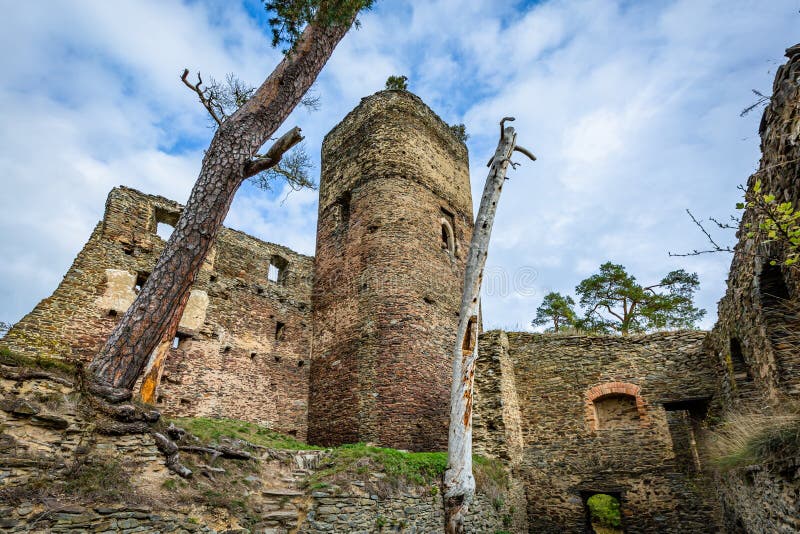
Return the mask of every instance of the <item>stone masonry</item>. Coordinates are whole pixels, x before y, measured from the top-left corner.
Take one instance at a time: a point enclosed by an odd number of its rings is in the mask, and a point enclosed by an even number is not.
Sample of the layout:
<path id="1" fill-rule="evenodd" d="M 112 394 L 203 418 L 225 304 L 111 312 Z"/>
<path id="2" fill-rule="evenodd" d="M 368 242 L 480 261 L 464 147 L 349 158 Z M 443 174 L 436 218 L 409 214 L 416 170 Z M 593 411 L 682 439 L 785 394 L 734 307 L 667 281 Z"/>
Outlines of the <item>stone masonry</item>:
<path id="1" fill-rule="evenodd" d="M 324 138 L 313 303 L 315 335 L 311 368 L 309 430 L 311 440 L 325 445 L 369 440 L 415 450 L 446 449 L 449 392 L 451 369 L 450 359 L 473 220 L 466 147 L 423 102 L 407 91 L 384 91 L 367 98 Z"/>
<path id="2" fill-rule="evenodd" d="M 542 533 L 581 532 L 588 528 L 586 499 L 596 493 L 608 493 L 620 499 L 625 533 L 720 532 L 720 522 L 711 491 L 705 488 L 695 437 L 700 430 L 709 401 L 714 395 L 715 370 L 703 346 L 705 332 L 675 332 L 626 337 L 545 335 L 494 331 L 481 336 L 476 391 L 475 439 L 477 452 L 507 459 L 514 479 L 523 487 L 527 502 L 527 520 L 530 531 Z"/>
<path id="3" fill-rule="evenodd" d="M 236 231 L 223 228 L 197 279 L 168 358 L 157 401 L 158 407 L 175 416 L 223 416 L 256 421 L 304 439 L 306 435 L 312 258 L 295 253 L 285 247 L 261 241 Z M 99 350 L 114 325 L 130 305 L 164 247 L 164 241 L 155 233 L 159 224 L 174 224 L 183 206 L 166 199 L 119 186 L 109 194 L 104 217 L 52 296 L 42 301 L 9 332 L 3 343 L 20 352 L 39 352 L 88 360 Z M 283 267 L 273 281 L 269 280 L 270 264 Z"/>
<path id="4" fill-rule="evenodd" d="M 800 269 L 782 265 L 786 253 L 785 244 L 778 240 L 769 241 L 760 231 L 749 235 L 745 224 L 758 224 L 758 214 L 747 208 L 742 219 L 725 295 L 719 304 L 718 321 L 707 341 L 720 370 L 717 377 L 723 411 L 756 411 L 770 414 L 784 412 L 800 400 L 800 300 Z M 723 473 L 717 479 L 727 527 L 732 532 L 800 532 L 800 468 L 797 457 L 774 458 L 769 462 Z M 778 202 L 790 202 L 795 209 L 800 208 L 800 43 L 786 50 L 787 62 L 777 70 L 770 102 L 764 112 L 760 126 L 762 158 L 758 170 L 748 179 L 747 188 L 751 193 L 757 181 L 761 182 L 763 192 L 775 195 Z"/>
<path id="5" fill-rule="evenodd" d="M 382 91 L 367 98 L 328 134 L 323 145 L 316 257 L 308 256 L 223 228 L 195 284 L 168 359 L 157 402 L 168 415 L 230 417 L 255 421 L 316 444 L 332 445 L 358 441 L 415 450 L 440 450 L 446 447 L 451 347 L 473 219 L 466 148 L 420 99 L 405 91 Z M 620 499 L 624 532 L 795 532 L 800 530 L 800 471 L 795 457 L 710 476 L 701 448 L 706 429 L 730 410 L 754 408 L 777 411 L 796 402 L 800 393 L 798 270 L 781 265 L 787 250 L 744 227 L 739 232 L 726 293 L 719 305 L 719 321 L 712 332 L 679 331 L 622 337 L 544 335 L 493 331 L 481 335 L 474 408 L 475 452 L 503 459 L 511 475 L 507 498 L 514 532 L 588 532 L 587 498 L 600 492 Z M 99 348 L 148 275 L 165 243 L 157 234 L 159 224 L 175 224 L 181 205 L 120 186 L 109 193 L 105 214 L 56 291 L 13 327 L 1 343 L 16 351 L 89 359 Z M 787 50 L 788 63 L 778 70 L 772 97 L 760 126 L 763 156 L 759 170 L 747 181 L 750 191 L 759 180 L 765 191 L 800 208 L 800 47 Z M 321 520 L 321 531 L 335 531 L 340 522 L 355 521 L 366 529 L 379 514 L 406 514 L 403 503 L 427 508 L 434 499 L 408 495 L 396 503 L 339 513 L 352 502 L 320 501 L 308 524 Z M 758 223 L 755 212 L 746 210 L 743 223 Z"/>

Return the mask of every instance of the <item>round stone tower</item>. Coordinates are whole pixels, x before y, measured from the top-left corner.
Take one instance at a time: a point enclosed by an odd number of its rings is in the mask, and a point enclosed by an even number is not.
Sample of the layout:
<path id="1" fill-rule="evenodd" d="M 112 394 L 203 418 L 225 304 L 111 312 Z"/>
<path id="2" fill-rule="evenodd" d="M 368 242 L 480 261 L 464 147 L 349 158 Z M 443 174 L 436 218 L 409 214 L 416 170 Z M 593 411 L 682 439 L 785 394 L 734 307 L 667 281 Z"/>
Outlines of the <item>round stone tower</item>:
<path id="1" fill-rule="evenodd" d="M 309 442 L 326 446 L 360 441 L 417 451 L 445 449 L 447 442 L 451 361 L 467 251 L 472 232 L 473 221 L 467 149 L 444 122 L 416 96 L 406 91 L 385 90 L 366 98 L 326 136 L 323 144 L 314 286 L 312 301 L 314 328 L 310 375 L 309 414 Z"/>

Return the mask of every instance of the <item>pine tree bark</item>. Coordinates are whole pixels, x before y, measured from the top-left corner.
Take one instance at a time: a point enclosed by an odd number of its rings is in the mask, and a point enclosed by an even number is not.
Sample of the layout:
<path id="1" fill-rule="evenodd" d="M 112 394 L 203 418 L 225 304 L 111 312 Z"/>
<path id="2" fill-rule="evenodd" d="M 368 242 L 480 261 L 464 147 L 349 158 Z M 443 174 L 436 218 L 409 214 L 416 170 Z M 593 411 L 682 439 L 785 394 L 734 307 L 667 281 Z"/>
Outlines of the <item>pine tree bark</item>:
<path id="1" fill-rule="evenodd" d="M 88 367 L 98 383 L 117 388 L 132 388 L 151 355 L 167 332 L 175 332 L 189 296 L 190 289 L 231 205 L 235 193 L 245 178 L 264 163 L 252 160 L 259 149 L 274 133 L 300 101 L 354 21 L 355 12 L 347 25 L 324 25 L 314 21 L 307 25 L 291 53 L 287 55 L 258 89 L 252 98 L 220 125 L 206 152 L 198 179 L 180 218 L 150 276 L 137 297 L 113 331 L 104 347 Z"/>
<path id="2" fill-rule="evenodd" d="M 469 505 L 474 497 L 475 483 L 472 467 L 472 409 L 475 366 L 478 356 L 478 338 L 481 282 L 497 205 L 513 150 L 517 150 L 534 159 L 528 151 L 516 145 L 516 135 L 512 127 L 504 127 L 504 122 L 514 118 L 504 118 L 501 124 L 501 137 L 494 155 L 483 193 L 474 228 L 467 260 L 456 341 L 453 353 L 453 376 L 451 390 L 448 447 L 448 467 L 444 476 L 445 530 L 447 534 L 460 534 L 464 532 L 464 524 Z"/>

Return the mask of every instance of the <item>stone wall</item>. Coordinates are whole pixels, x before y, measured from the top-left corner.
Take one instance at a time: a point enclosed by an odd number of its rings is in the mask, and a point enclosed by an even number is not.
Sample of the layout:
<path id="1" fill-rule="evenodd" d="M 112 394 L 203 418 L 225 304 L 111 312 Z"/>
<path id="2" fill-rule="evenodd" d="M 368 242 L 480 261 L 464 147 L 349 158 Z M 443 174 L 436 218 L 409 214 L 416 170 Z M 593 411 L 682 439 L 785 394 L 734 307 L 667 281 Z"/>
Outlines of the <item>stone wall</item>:
<path id="1" fill-rule="evenodd" d="M 134 434 L 108 435 L 99 429 L 107 428 L 101 414 L 92 409 L 92 401 L 74 391 L 72 377 L 48 378 L 21 378 L 25 370 L 1 363 L 0 375 L 0 532 L 174 532 L 286 534 L 296 532 L 312 534 L 333 532 L 362 533 L 384 532 L 433 533 L 445 530 L 441 484 L 419 485 L 398 480 L 386 481 L 387 474 L 381 471 L 352 473 L 352 481 L 340 473 L 334 483 L 308 485 L 308 477 L 321 468 L 328 468 L 328 450 L 295 451 L 244 445 L 252 460 L 213 459 L 200 451 L 181 451 L 181 462 L 192 467 L 194 476 L 183 480 L 168 470 L 150 429 Z M 493 485 L 490 496 L 478 492 L 467 519 L 467 532 L 488 533 L 510 530 L 510 501 L 501 487 Z M 127 485 L 116 497 L 95 493 L 103 483 L 93 475 L 87 476 L 78 466 L 97 466 L 102 476 Z M 178 445 L 213 446 L 189 437 Z M 80 478 L 82 482 L 70 487 L 70 482 Z M 58 489 L 48 485 L 58 481 Z"/>
<path id="2" fill-rule="evenodd" d="M 522 482 L 527 498 L 527 521 L 531 532 L 582 532 L 588 527 L 585 500 L 594 493 L 607 493 L 620 498 L 625 532 L 718 532 L 720 527 L 713 496 L 698 471 L 698 453 L 693 445 L 709 400 L 714 396 L 715 365 L 702 346 L 706 333 L 686 331 L 625 337 L 605 336 L 570 336 L 493 332 L 482 335 L 477 378 L 475 433 L 477 452 L 510 459 L 513 478 Z M 621 411 L 606 410 L 609 406 L 625 408 Z M 516 403 L 507 393 L 516 391 Z"/>
<path id="3" fill-rule="evenodd" d="M 707 342 L 724 371 L 719 376 L 723 418 L 726 411 L 763 411 L 768 414 L 780 413 L 800 398 L 800 338 L 800 268 L 782 266 L 787 250 L 780 240 L 770 242 L 759 231 L 749 235 L 747 224 L 757 225 L 759 218 L 753 209 L 744 212 L 725 294 L 718 307 L 718 321 Z M 775 458 L 770 463 L 727 471 L 718 475 L 717 482 L 727 524 L 731 532 L 757 533 L 764 532 L 795 532 L 800 530 L 800 478 L 796 458 Z M 777 70 L 770 102 L 764 112 L 760 127 L 762 157 L 758 171 L 749 177 L 747 187 L 751 193 L 757 181 L 761 181 L 763 193 L 774 194 L 779 202 L 790 202 L 795 209 L 800 208 L 800 44 L 787 50 L 788 62 Z"/>
<path id="4" fill-rule="evenodd" d="M 351 493 L 332 495 L 318 491 L 313 493 L 313 504 L 298 532 L 302 534 L 343 533 L 364 534 L 381 532 L 432 533 L 444 531 L 444 511 L 441 491 L 434 493 L 416 488 L 385 498 L 358 491 Z M 506 530 L 508 525 L 503 513 L 496 508 L 485 495 L 477 494 L 465 522 L 465 533 L 493 533 Z"/>
<path id="5" fill-rule="evenodd" d="M 729 371 L 721 382 L 728 405 L 755 397 L 775 399 L 783 395 L 800 396 L 800 351 L 796 350 L 796 333 L 800 327 L 797 306 L 800 289 L 800 269 L 781 266 L 787 250 L 780 241 L 768 241 L 760 231 L 749 235 L 746 224 L 758 224 L 758 214 L 750 208 L 744 213 L 732 262 L 725 297 L 719 302 L 718 320 L 711 337 L 716 355 Z M 791 202 L 796 209 L 800 204 L 800 44 L 786 51 L 790 60 L 777 71 L 770 103 L 764 113 L 760 128 L 762 157 L 758 171 L 749 177 L 747 188 L 751 193 L 756 182 L 761 181 L 763 193 L 774 194 L 779 202 Z"/>
<path id="6" fill-rule="evenodd" d="M 472 225 L 472 208 L 466 147 L 419 98 L 406 91 L 382 91 L 366 99 L 324 138 L 323 148 L 313 306 L 315 335 L 311 367 L 309 433 L 311 442 L 326 445 L 362 441 L 412 450 L 434 450 L 446 448 L 451 352 Z"/>
<path id="7" fill-rule="evenodd" d="M 239 232 L 223 228 L 197 279 L 168 359 L 156 404 L 170 415 L 223 416 L 259 422 L 304 440 L 306 431 L 308 371 L 311 324 L 310 314 L 313 259 L 278 245 L 263 242 Z M 136 296 L 137 289 L 147 277 L 166 243 L 155 233 L 159 224 L 175 224 L 183 206 L 174 202 L 120 186 L 109 193 L 104 217 L 51 297 L 44 299 L 9 332 L 2 342 L 17 351 L 43 353 L 90 359 L 102 346 L 109 333 Z M 284 267 L 276 281 L 268 280 L 271 262 Z"/>
<path id="8" fill-rule="evenodd" d="M 768 465 L 756 465 L 727 472 L 716 478 L 718 493 L 723 505 L 727 530 L 733 534 L 752 534 L 770 532 L 791 533 L 800 532 L 800 460 L 796 458 L 785 458 Z"/>

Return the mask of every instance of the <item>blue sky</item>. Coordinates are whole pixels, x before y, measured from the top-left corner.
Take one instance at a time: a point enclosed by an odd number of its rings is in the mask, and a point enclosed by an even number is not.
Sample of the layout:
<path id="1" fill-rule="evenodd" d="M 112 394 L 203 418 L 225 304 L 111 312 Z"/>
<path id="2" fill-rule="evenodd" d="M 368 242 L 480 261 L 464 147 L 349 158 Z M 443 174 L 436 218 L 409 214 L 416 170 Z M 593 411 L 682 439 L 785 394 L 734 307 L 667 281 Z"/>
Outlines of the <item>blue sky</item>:
<path id="1" fill-rule="evenodd" d="M 515 170 L 500 202 L 487 270 L 483 310 L 487 327 L 526 328 L 545 292 L 568 292 L 606 260 L 622 263 L 642 281 L 654 281 L 676 267 L 698 272 L 702 283 L 697 302 L 710 312 L 702 326 L 712 325 L 731 257 L 721 255 L 671 259 L 666 253 L 704 247 L 703 238 L 683 212 L 688 207 L 701 216 L 728 217 L 739 197 L 737 188 L 758 165 L 758 111 L 741 119 L 739 112 L 754 101 L 751 88 L 769 94 L 776 68 L 783 62 L 783 51 L 800 39 L 800 3 L 796 0 L 554 1 L 524 2 L 435 0 L 417 3 L 379 0 L 337 49 L 315 86 L 323 105 L 316 113 L 298 109 L 284 126 L 300 125 L 306 136 L 308 149 L 317 159 L 323 135 L 365 96 L 381 89 L 389 74 L 406 74 L 412 89 L 448 122 L 467 124 L 474 196 L 478 200 L 501 116 L 514 115 L 520 142 L 540 158 Z M 253 85 L 262 81 L 281 57 L 271 46 L 260 1 L 69 1 L 17 2 L 0 19 L 0 69 L 0 113 L 5 121 L 0 133 L 0 321 L 14 322 L 52 292 L 100 218 L 108 191 L 120 183 L 184 202 L 198 173 L 202 152 L 212 133 L 203 110 L 178 79 L 184 67 L 219 78 L 232 71 Z M 245 185 L 237 196 L 225 224 L 313 255 L 317 207 L 315 191 L 265 193 Z"/>

